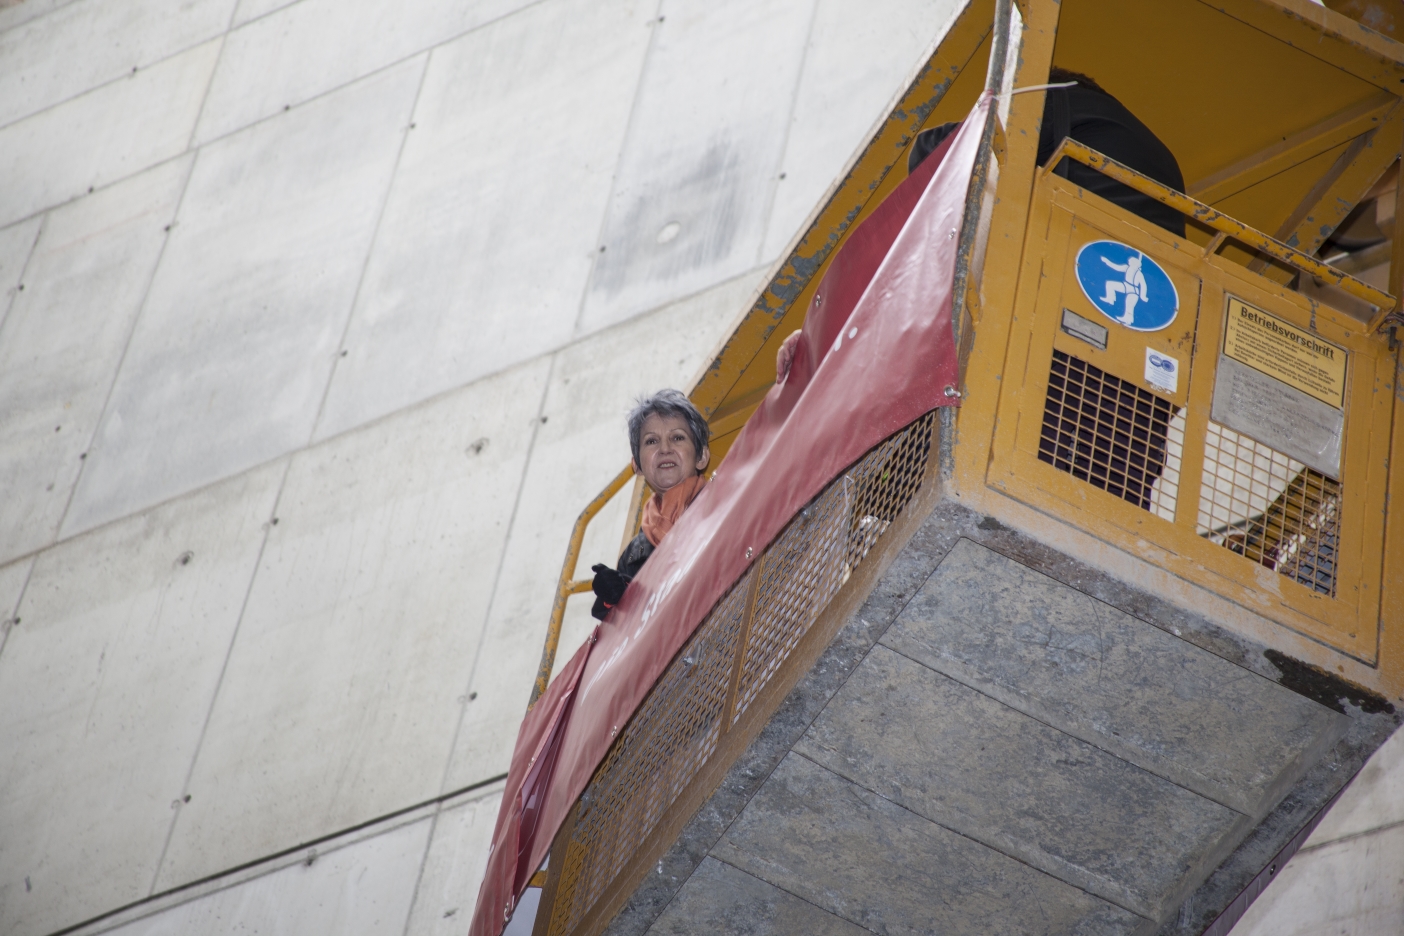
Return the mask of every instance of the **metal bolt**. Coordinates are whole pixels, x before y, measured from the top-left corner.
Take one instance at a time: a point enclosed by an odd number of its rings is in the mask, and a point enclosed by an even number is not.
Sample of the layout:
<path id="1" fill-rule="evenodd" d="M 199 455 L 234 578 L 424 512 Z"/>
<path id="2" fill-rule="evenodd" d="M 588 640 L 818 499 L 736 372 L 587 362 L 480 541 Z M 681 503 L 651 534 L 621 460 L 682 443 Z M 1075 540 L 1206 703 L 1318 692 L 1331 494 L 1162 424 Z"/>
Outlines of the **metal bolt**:
<path id="1" fill-rule="evenodd" d="M 753 548 L 748 546 L 745 551 L 745 558 L 750 559 L 753 554 Z"/>
<path id="2" fill-rule="evenodd" d="M 944 395 L 949 398 L 959 398 L 962 396 L 961 392 L 954 387 L 949 385 L 944 388 Z"/>

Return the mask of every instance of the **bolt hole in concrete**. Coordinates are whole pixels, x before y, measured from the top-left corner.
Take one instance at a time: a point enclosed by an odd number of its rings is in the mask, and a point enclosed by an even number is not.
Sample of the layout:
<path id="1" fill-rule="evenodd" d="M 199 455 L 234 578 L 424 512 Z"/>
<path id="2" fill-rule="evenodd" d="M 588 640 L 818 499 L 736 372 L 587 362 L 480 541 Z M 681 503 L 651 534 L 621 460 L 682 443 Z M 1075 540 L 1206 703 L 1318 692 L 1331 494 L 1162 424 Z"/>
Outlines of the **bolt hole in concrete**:
<path id="1" fill-rule="evenodd" d="M 666 224 L 657 234 L 656 239 L 659 244 L 665 244 L 671 241 L 677 237 L 680 231 L 680 224 L 675 221 Z"/>

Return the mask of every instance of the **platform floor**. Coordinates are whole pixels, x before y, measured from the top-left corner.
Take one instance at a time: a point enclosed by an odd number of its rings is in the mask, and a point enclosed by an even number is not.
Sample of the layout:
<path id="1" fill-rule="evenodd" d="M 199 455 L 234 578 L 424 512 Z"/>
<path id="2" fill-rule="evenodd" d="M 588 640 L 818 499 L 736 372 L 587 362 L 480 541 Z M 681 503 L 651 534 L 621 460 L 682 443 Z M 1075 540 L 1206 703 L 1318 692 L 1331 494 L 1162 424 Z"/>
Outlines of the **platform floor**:
<path id="1" fill-rule="evenodd" d="M 1259 652 L 1193 615 L 1167 606 L 949 503 L 937 508 L 859 610 L 609 928 L 613 934 L 1108 934 L 1199 932 L 1335 792 L 1393 728 L 1389 720 L 1333 710 L 1279 685 Z"/>

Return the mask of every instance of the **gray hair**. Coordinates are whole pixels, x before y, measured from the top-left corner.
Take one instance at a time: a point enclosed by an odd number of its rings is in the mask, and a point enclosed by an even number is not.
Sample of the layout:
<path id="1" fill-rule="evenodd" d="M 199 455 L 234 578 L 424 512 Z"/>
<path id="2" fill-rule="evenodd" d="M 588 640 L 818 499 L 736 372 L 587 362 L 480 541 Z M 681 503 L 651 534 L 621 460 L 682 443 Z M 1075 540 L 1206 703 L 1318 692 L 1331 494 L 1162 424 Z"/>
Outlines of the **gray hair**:
<path id="1" fill-rule="evenodd" d="M 708 443 L 710 436 L 709 426 L 692 402 L 679 390 L 669 388 L 661 390 L 649 396 L 639 398 L 626 419 L 633 461 L 638 465 L 643 425 L 648 417 L 655 414 L 665 417 L 680 417 L 684 419 L 686 428 L 699 456 Z"/>

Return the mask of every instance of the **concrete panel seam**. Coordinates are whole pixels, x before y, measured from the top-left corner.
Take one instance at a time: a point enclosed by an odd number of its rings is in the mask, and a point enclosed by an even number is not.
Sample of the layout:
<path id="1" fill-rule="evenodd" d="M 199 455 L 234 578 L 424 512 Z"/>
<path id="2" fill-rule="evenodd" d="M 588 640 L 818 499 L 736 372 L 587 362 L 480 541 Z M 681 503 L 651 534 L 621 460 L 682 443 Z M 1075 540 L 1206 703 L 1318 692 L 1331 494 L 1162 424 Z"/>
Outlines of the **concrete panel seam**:
<path id="1" fill-rule="evenodd" d="M 13 22 L 0 27 L 0 34 L 16 29 L 26 24 L 43 18 L 77 1 L 75 0 L 54 0 L 53 4 L 49 9 L 30 15 L 24 15 L 30 12 L 29 8 L 37 6 L 36 0 L 29 0 L 29 2 L 21 4 L 16 3 L 0 11 L 0 15 L 9 18 L 15 18 Z"/>
<path id="2" fill-rule="evenodd" d="M 608 221 L 622 162 L 634 130 L 639 101 L 652 59 L 662 18 L 661 12 L 664 0 L 658 0 L 653 17 L 648 24 L 651 31 L 646 49 L 642 59 L 628 118 L 621 138 L 609 189 L 604 200 L 595 241 L 596 249 L 591 261 L 590 272 L 582 286 L 572 333 L 575 338 L 582 337 L 580 332 L 586 305 L 594 279 L 599 253 L 603 251 L 606 245 L 601 244 Z"/>
<path id="3" fill-rule="evenodd" d="M 946 825 L 922 814 L 836 771 L 831 767 L 818 762 L 791 748 L 790 755 L 804 760 L 819 769 L 830 772 L 908 814 L 916 822 L 929 822 L 982 848 L 988 849 L 1030 869 L 1037 874 L 1052 878 L 1095 898 L 1115 905 L 1149 922 L 1155 922 L 1145 910 L 1138 910 L 1129 906 L 1123 906 L 1108 895 L 1096 892 L 1081 884 L 1056 876 L 1032 863 L 1022 856 L 1002 849 L 975 837 L 963 830 Z"/>
<path id="4" fill-rule="evenodd" d="M 300 5 L 304 0 L 294 0 L 294 2 L 278 7 L 269 10 L 263 13 L 253 17 L 239 24 L 239 29 Z M 239 9 L 246 0 L 240 0 L 235 5 L 233 17 L 237 18 Z"/>
<path id="5" fill-rule="evenodd" d="M 502 577 L 504 567 L 531 464 L 532 457 L 540 429 L 557 357 L 552 355 L 543 384 L 535 417 L 532 421 L 530 438 L 523 458 L 520 477 L 507 523 L 501 554 L 494 575 L 492 588 L 484 612 L 477 645 L 469 669 L 468 679 L 463 694 L 465 698 L 472 692 Z M 450 776 L 467 709 L 466 703 L 461 706 L 447 755 L 440 785 L 442 791 Z"/>
<path id="6" fill-rule="evenodd" d="M 104 932 L 192 900 L 232 887 L 239 886 L 307 859 L 307 849 L 330 843 L 332 847 L 316 855 L 321 857 L 440 813 L 497 794 L 507 778 L 506 774 L 500 774 L 467 786 L 298 844 L 116 908 L 97 916 L 54 932 L 49 936 L 63 936 L 85 930 L 91 933 Z M 131 917 L 112 919 L 143 907 L 151 907 L 150 913 L 139 913 Z M 168 903 L 150 906 L 169 899 Z"/>
<path id="7" fill-rule="evenodd" d="M 131 70 L 109 80 L 98 83 L 66 97 L 56 100 L 40 109 L 0 124 L 2 130 L 38 115 L 62 106 L 87 95 L 130 78 L 139 69 L 146 70 L 178 57 L 210 41 L 215 36 L 208 36 L 183 47 L 172 51 L 168 54 L 139 66 L 134 65 Z M 45 17 L 57 14 L 67 3 L 36 18 L 14 26 L 10 29 L 16 29 Z M 221 40 L 221 53 L 224 39 L 229 30 L 227 24 L 224 31 L 217 37 Z M 213 79 L 214 70 L 211 70 L 210 83 Z M 218 61 L 214 69 L 218 69 Z M 0 30 L 3 33 L 10 30 Z M 237 10 L 237 3 L 233 9 Z M 206 94 L 209 86 L 207 83 Z"/>
<path id="8" fill-rule="evenodd" d="M 848 922 L 852 922 L 828 909 L 817 904 L 802 895 L 794 893 L 783 886 L 766 880 L 715 855 L 709 854 L 707 856 L 737 872 L 788 895 L 812 907 L 829 916 Z M 656 919 L 661 919 L 666 911 L 678 898 L 684 889 L 680 887 L 675 893 L 673 897 L 659 909 Z"/>
<path id="9" fill-rule="evenodd" d="M 183 153 L 177 159 L 188 158 L 188 163 L 177 200 L 155 261 L 143 289 L 115 367 L 98 417 L 82 456 L 84 463 L 80 466 L 69 491 L 67 501 L 57 523 L 51 545 L 63 539 L 64 527 L 78 489 L 83 480 L 86 467 L 86 456 L 90 453 L 106 420 L 109 408 L 134 336 L 170 239 L 170 230 L 178 221 L 193 172 L 197 156 Z"/>
<path id="10" fill-rule="evenodd" d="M 38 560 L 36 556 L 32 555 L 27 560 L 23 559 L 18 561 L 29 561 L 29 568 L 25 575 L 25 580 L 18 592 L 14 604 L 7 609 L 0 609 L 0 613 L 4 613 L 5 617 L 0 620 L 0 658 L 3 658 L 4 650 L 7 643 L 9 634 L 15 624 L 15 615 L 21 605 Z"/>
<path id="11" fill-rule="evenodd" d="M 583 339 L 573 338 L 567 342 L 504 369 L 485 374 L 465 385 L 447 389 L 367 421 L 253 465 L 235 475 L 214 480 L 155 502 L 144 508 L 142 512 L 153 510 L 227 482 L 233 478 L 258 471 L 282 459 L 326 445 L 372 426 L 399 418 L 408 412 L 423 407 L 429 407 L 449 396 L 481 382 L 498 376 L 505 371 L 553 356 L 572 347 Z M 49 544 L 26 553 L 16 555 L 7 560 L 6 564 L 14 563 L 36 558 L 48 549 L 67 541 L 75 536 L 84 535 L 125 518 L 119 517 L 71 535 L 63 535 L 60 520 L 60 532 Z M 718 285 L 724 285 L 755 274 L 757 268 L 753 268 L 740 275 L 724 280 L 721 284 L 717 284 L 643 312 L 641 316 L 653 314 L 674 305 L 689 301 L 710 292 Z M 602 334 L 615 329 L 630 328 L 629 322 L 620 322 L 596 334 Z M 182 154 L 174 159 L 186 158 L 189 154 Z M 45 209 L 41 214 L 45 214 L 54 209 Z M 109 185 L 121 184 L 122 179 Z M 104 186 L 99 192 L 111 186 Z M 101 419 L 97 425 L 101 428 Z"/>
<path id="12" fill-rule="evenodd" d="M 23 288 L 24 279 L 39 242 L 47 226 L 49 218 L 47 209 L 38 226 L 21 269 L 17 281 L 18 287 Z M 11 293 L 0 314 L 0 341 L 3 341 L 3 333 L 4 325 L 13 306 L 17 299 L 17 291 Z M 22 219 L 14 224 L 24 224 L 26 219 Z"/>
<path id="13" fill-rule="evenodd" d="M 945 658 L 946 669 L 938 672 L 973 690 L 1047 726 L 1083 741 L 1115 757 L 1243 815 L 1253 814 L 1257 812 L 1243 797 L 1189 768 L 1169 761 L 1151 753 L 1109 743 L 1107 738 L 1092 730 L 1076 734 L 1051 720 L 1049 704 L 1029 697 L 1023 707 L 1014 704 L 1014 699 L 1021 695 L 1018 691 L 1000 684 L 994 679 L 957 660 Z M 926 665 L 895 646 L 884 644 L 889 650 L 920 665 Z"/>
<path id="14" fill-rule="evenodd" d="M 249 128 L 265 122 L 293 109 L 301 108 L 367 78 L 392 69 L 442 46 L 448 45 L 474 32 L 488 27 L 547 2 L 550 0 L 536 0 L 478 24 L 459 33 L 446 37 L 432 45 L 415 51 L 400 58 L 365 72 L 341 84 L 326 89 L 280 111 L 276 111 L 225 132 L 201 141 L 202 147 L 242 132 Z M 276 9 L 241 24 L 230 32 L 236 32 L 264 19 L 284 12 L 300 4 L 296 2 Z M 211 85 L 216 71 L 211 74 Z M 194 127 L 199 128 L 198 117 Z"/>
<path id="15" fill-rule="evenodd" d="M 1402 819 L 1375 827 L 1300 848 L 1297 853 L 1302 854 L 1313 852 L 1343 843 L 1365 838 L 1374 835 L 1389 832 L 1404 825 L 1404 819 Z"/>
<path id="16" fill-rule="evenodd" d="M 304 448 L 309 447 L 317 435 L 338 369 L 360 296 L 365 283 L 367 272 L 378 241 L 387 206 L 394 190 L 401 160 L 409 137 L 425 82 L 433 52 L 416 53 L 425 57 L 415 94 L 402 130 L 402 137 L 381 201 L 362 262 L 355 287 L 346 310 L 343 324 L 321 399 Z"/>
<path id="17" fill-rule="evenodd" d="M 240 607 L 210 699 L 179 795 L 182 801 L 189 791 L 189 786 L 201 753 L 210 721 L 213 715 L 248 605 L 269 538 L 271 529 L 270 522 L 265 522 L 261 541 L 251 569 Z M 153 872 L 151 885 L 148 891 L 148 898 L 154 895 L 182 810 L 177 809 L 172 817 L 161 852 Z M 271 517 L 276 517 L 291 466 L 293 456 L 286 456 L 283 470 L 273 502 Z"/>
<path id="18" fill-rule="evenodd" d="M 228 44 L 227 40 L 233 24 L 234 18 L 237 14 L 239 3 L 235 2 L 231 7 L 230 14 L 223 32 L 220 37 L 220 48 L 209 74 L 199 108 L 192 123 L 185 147 L 187 152 L 194 146 L 195 136 L 209 100 L 210 93 L 215 77 L 219 72 L 225 50 Z"/>
<path id="19" fill-rule="evenodd" d="M 789 105 L 789 112 L 778 156 L 778 162 L 770 175 L 766 203 L 761 214 L 762 231 L 768 232 L 778 191 L 779 175 L 786 163 L 791 132 L 794 126 L 796 111 L 801 90 L 804 86 L 805 76 L 813 40 L 813 32 L 820 0 L 811 0 L 809 18 L 806 28 L 804 42 Z M 766 263 L 766 238 L 763 234 L 757 245 L 756 264 Z"/>

